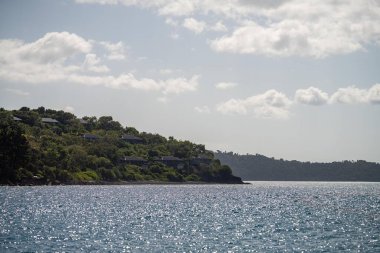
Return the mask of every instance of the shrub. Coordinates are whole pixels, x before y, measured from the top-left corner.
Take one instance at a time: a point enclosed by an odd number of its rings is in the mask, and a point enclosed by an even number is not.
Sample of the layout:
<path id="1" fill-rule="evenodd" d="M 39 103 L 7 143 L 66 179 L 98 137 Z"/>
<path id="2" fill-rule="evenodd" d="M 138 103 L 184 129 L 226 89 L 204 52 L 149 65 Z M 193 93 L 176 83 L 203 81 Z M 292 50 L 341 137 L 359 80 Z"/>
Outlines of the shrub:
<path id="1" fill-rule="evenodd" d="M 75 181 L 84 182 L 99 181 L 100 178 L 99 178 L 98 174 L 94 171 L 89 170 L 87 171 L 83 171 L 74 173 L 73 176 L 73 177 Z"/>
<path id="2" fill-rule="evenodd" d="M 198 176 L 194 174 L 191 174 L 187 176 L 185 178 L 186 181 L 201 181 L 201 178 Z"/>
<path id="3" fill-rule="evenodd" d="M 103 167 L 102 167 L 98 169 L 100 170 L 99 171 L 101 176 L 103 180 L 110 181 L 116 180 L 117 178 L 113 170 L 107 169 Z"/>
<path id="4" fill-rule="evenodd" d="M 176 182 L 183 182 L 184 180 L 183 176 L 180 174 L 175 173 L 171 172 L 168 172 L 166 175 L 166 176 L 169 181 Z"/>

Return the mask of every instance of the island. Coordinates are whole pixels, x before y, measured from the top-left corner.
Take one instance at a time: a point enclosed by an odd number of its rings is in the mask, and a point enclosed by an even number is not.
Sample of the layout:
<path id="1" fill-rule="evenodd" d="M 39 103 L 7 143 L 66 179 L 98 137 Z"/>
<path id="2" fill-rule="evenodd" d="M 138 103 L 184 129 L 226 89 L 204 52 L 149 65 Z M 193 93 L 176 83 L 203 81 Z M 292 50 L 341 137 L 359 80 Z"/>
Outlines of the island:
<path id="1" fill-rule="evenodd" d="M 110 116 L 78 118 L 72 113 L 40 107 L 36 109 L 23 107 L 18 110 L 6 110 L 0 107 L 0 183 L 5 185 L 96 184 L 160 183 L 220 183 L 239 184 L 243 183 L 241 179 L 233 175 L 230 167 L 222 164 L 219 160 L 214 158 L 214 153 L 206 149 L 204 145 L 176 139 L 172 137 L 166 138 L 158 134 L 140 132 L 133 127 L 128 126 L 124 127 Z"/>

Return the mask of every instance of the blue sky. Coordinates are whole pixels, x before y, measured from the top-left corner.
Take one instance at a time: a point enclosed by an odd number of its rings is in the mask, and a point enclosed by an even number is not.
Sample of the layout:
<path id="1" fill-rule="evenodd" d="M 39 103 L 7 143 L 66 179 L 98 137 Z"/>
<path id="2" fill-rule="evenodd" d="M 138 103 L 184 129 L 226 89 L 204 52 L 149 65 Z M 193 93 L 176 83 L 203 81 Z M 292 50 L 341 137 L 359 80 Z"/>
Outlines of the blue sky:
<path id="1" fill-rule="evenodd" d="M 208 149 L 233 151 L 240 153 L 258 153 L 279 158 L 318 161 L 349 160 L 363 159 L 380 162 L 380 19 L 380 2 L 371 0 L 356 1 L 240 0 L 217 1 L 123 0 L 44 0 L 22 1 L 0 1 L 0 106 L 10 110 L 25 106 L 33 108 L 41 106 L 69 111 L 79 116 L 110 115 L 121 123 L 141 130 L 205 144 Z"/>

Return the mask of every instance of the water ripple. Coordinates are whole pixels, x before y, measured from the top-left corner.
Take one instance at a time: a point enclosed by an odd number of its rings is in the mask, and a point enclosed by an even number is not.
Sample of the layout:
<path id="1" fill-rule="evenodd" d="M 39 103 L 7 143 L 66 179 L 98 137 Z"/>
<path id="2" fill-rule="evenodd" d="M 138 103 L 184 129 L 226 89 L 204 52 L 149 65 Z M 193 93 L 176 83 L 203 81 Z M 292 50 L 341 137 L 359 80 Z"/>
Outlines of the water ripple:
<path id="1" fill-rule="evenodd" d="M 169 186 L 159 185 L 111 186 L 0 187 L 0 251 L 47 252 L 59 251 L 108 252 L 234 252 L 334 252 L 339 251 L 380 252 L 380 184 L 372 183 L 271 183 L 257 182 L 252 185 L 185 185 Z"/>

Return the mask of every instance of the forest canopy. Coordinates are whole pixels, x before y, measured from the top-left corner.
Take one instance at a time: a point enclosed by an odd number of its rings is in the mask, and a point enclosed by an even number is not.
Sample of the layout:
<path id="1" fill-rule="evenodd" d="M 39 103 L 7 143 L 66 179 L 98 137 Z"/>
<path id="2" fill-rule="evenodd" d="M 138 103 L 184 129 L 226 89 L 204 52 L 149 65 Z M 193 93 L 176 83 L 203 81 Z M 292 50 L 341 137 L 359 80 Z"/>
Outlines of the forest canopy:
<path id="1" fill-rule="evenodd" d="M 187 141 L 178 140 L 173 137 L 166 138 L 158 134 L 141 132 L 130 126 L 124 127 L 110 116 L 77 118 L 74 114 L 40 107 L 36 109 L 24 107 L 10 111 L 0 108 L 0 175 L 2 184 L 73 184 L 130 181 L 164 181 L 181 182 L 192 181 L 230 183 L 241 183 L 240 178 L 233 176 L 230 168 L 214 158 L 213 152 L 206 150 L 205 146 Z"/>

